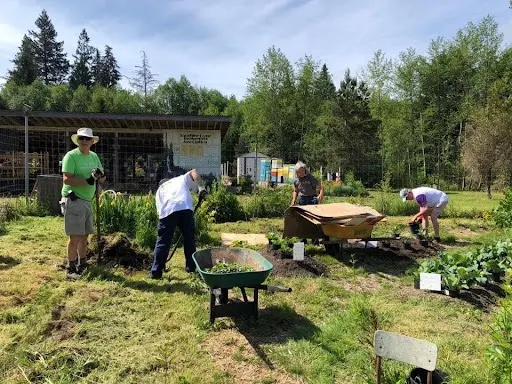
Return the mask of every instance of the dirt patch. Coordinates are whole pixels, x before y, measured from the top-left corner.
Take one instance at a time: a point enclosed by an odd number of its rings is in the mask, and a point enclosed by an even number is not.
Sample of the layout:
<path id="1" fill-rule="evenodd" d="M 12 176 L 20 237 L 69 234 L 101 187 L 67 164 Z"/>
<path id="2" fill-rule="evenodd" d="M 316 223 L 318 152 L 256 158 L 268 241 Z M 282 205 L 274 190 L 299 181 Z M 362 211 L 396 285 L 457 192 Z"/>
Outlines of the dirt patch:
<path id="1" fill-rule="evenodd" d="M 279 369 L 271 368 L 264 362 L 245 337 L 235 330 L 230 329 L 212 333 L 203 343 L 202 347 L 212 358 L 217 366 L 225 372 L 228 372 L 234 379 L 234 383 L 241 384 L 258 382 L 267 383 L 276 383 L 289 384 L 302 383 L 302 381 Z"/>
<path id="2" fill-rule="evenodd" d="M 273 250 L 268 245 L 258 251 L 259 253 L 273 264 L 272 274 L 274 275 L 287 277 L 308 276 L 327 276 L 327 270 L 326 266 L 311 257 L 306 255 L 303 261 L 296 261 L 292 259 L 282 259 L 279 251 Z"/>
<path id="3" fill-rule="evenodd" d="M 149 252 L 143 250 L 138 245 L 134 243 L 123 233 L 113 233 L 115 234 L 103 235 L 101 238 L 102 258 L 98 260 L 97 240 L 95 235 L 91 236 L 90 243 L 90 247 L 87 254 L 88 260 L 109 267 L 115 267 L 120 266 L 131 269 L 140 270 L 147 270 L 153 261 Z"/>
<path id="4" fill-rule="evenodd" d="M 51 314 L 51 321 L 48 323 L 45 334 L 53 338 L 58 341 L 61 341 L 72 338 L 75 334 L 75 324 L 70 319 L 65 316 L 65 307 L 63 304 L 52 309 Z"/>
<path id="5" fill-rule="evenodd" d="M 442 251 L 446 248 L 441 244 L 430 242 L 424 245 L 418 239 L 405 239 L 403 240 L 387 240 L 378 242 L 377 247 L 372 248 L 370 247 L 364 247 L 364 245 L 359 243 L 350 245 L 349 248 L 364 249 L 369 255 L 376 254 L 383 256 L 397 257 L 404 258 L 415 259 L 431 257 L 436 257 L 440 251 Z"/>

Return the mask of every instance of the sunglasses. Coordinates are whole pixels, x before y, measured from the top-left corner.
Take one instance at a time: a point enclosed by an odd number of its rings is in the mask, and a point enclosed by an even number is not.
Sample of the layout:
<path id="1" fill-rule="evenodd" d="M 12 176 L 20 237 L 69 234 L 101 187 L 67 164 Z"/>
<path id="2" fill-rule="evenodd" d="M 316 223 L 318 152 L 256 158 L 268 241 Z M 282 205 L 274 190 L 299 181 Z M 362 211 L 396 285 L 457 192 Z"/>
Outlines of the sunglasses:
<path id="1" fill-rule="evenodd" d="M 78 140 L 83 140 L 88 141 L 92 140 L 92 137 L 82 136 L 78 136 Z"/>

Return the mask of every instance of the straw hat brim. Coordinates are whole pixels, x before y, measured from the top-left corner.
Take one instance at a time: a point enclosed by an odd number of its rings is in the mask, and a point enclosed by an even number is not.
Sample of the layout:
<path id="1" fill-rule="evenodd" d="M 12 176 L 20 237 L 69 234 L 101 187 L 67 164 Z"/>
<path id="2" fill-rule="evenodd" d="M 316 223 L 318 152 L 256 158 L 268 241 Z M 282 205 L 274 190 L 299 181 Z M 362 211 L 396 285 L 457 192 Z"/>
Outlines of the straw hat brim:
<path id="1" fill-rule="evenodd" d="M 78 140 L 78 136 L 77 134 L 73 134 L 71 137 L 72 142 L 76 145 L 78 146 L 79 144 Z M 92 136 L 93 140 L 93 144 L 95 144 L 99 141 L 99 137 L 97 136 Z"/>

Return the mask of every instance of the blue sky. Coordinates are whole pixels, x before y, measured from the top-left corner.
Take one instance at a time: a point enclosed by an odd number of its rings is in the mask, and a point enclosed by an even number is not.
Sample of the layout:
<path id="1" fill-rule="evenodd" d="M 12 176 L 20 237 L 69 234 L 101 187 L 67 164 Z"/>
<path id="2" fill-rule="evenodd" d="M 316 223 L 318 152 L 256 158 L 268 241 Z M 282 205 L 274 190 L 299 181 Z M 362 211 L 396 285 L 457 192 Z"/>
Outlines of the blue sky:
<path id="1" fill-rule="evenodd" d="M 102 47 L 106 44 L 112 46 L 124 76 L 133 76 L 134 65 L 140 64 L 140 51 L 145 50 L 153 70 L 161 81 L 185 74 L 193 84 L 217 89 L 227 95 L 233 94 L 240 98 L 245 95 L 247 79 L 251 74 L 255 63 L 272 44 L 281 49 L 291 62 L 295 62 L 306 54 L 312 55 L 315 60 L 327 63 L 337 85 L 347 67 L 358 74 L 377 49 L 381 49 L 390 57 L 397 57 L 399 52 L 411 46 L 424 53 L 430 41 L 438 36 L 451 37 L 469 21 L 478 22 L 488 14 L 494 16 L 507 44 L 512 43 L 512 11 L 508 7 L 508 0 L 233 0 L 148 0 L 144 2 L 131 0 L 89 0 L 84 2 L 57 0 L 0 0 L 0 77 L 12 66 L 10 61 L 16 53 L 24 33 L 35 28 L 34 22 L 44 7 L 48 12 L 70 59 L 76 48 L 76 41 L 82 28 L 86 28 L 94 46 Z M 123 86 L 129 82 L 124 78 Z"/>

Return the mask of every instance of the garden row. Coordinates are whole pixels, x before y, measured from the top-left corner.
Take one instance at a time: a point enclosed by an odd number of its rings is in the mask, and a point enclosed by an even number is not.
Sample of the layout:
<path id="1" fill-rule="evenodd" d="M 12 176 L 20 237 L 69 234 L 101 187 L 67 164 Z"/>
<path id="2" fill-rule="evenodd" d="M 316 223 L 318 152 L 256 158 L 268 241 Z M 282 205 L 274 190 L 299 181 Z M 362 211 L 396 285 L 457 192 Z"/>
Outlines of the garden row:
<path id="1" fill-rule="evenodd" d="M 415 277 L 418 278 L 420 273 L 436 273 L 442 275 L 442 288 L 451 291 L 457 291 L 461 289 L 468 289 L 475 285 L 484 285 L 491 281 L 500 282 L 505 272 L 512 267 L 512 240 L 500 241 L 493 244 L 464 253 L 440 253 L 439 257 L 435 259 L 429 259 L 423 262 L 418 269 Z"/>

